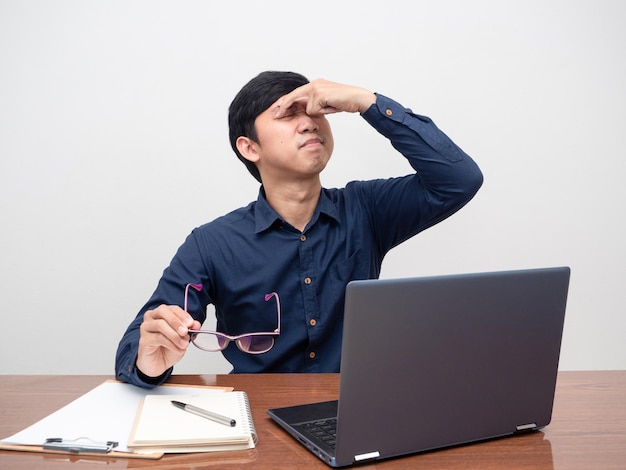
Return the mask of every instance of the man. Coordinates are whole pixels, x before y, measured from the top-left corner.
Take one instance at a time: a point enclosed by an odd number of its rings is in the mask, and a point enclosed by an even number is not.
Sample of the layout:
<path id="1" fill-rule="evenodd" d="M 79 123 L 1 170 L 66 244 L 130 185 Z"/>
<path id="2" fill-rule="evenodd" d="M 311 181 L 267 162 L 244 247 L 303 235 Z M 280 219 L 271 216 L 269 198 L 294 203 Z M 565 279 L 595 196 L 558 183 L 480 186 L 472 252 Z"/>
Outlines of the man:
<path id="1" fill-rule="evenodd" d="M 251 354 L 243 340 L 256 339 L 253 334 L 229 343 L 222 352 L 236 373 L 267 372 L 339 372 L 345 285 L 352 279 L 378 278 L 385 253 L 395 246 L 454 213 L 472 198 L 483 182 L 477 165 L 427 118 L 415 114 L 389 98 L 361 88 L 319 79 L 309 83 L 305 77 L 291 72 L 263 72 L 243 87 L 229 107 L 230 142 L 236 154 L 262 186 L 257 201 L 195 229 L 181 246 L 159 282 L 155 292 L 130 325 L 118 347 L 115 372 L 120 380 L 148 387 L 165 382 L 190 345 L 190 330 L 200 330 L 208 303 L 215 304 L 218 332 L 232 336 L 269 331 L 269 344 Z M 334 140 L 325 115 L 338 112 L 358 113 L 406 158 L 416 172 L 404 177 L 352 182 L 342 189 L 323 189 L 319 176 L 332 155 Z M 204 338 L 216 336 L 199 334 Z"/>

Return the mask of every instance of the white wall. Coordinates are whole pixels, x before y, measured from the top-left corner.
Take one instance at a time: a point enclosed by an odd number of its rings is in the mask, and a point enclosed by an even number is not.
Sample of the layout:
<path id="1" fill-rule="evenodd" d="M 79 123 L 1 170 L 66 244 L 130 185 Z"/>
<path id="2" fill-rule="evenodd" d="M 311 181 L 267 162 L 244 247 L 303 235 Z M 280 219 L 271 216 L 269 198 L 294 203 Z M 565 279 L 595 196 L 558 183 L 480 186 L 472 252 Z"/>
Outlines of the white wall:
<path id="1" fill-rule="evenodd" d="M 0 304 L 1 308 L 0 373 L 112 373 L 115 349 L 123 331 L 150 294 L 179 244 L 192 228 L 256 198 L 257 185 L 228 147 L 226 115 L 231 98 L 248 79 L 266 69 L 295 70 L 307 75 L 360 85 L 385 94 L 430 117 L 481 164 L 486 182 L 476 198 L 461 212 L 392 252 L 384 263 L 383 277 L 395 277 L 561 265 L 571 265 L 572 277 L 561 363 L 561 369 L 626 369 L 624 290 L 626 286 L 624 208 L 626 101 L 626 3 L 619 0 L 430 1 L 376 2 L 366 0 L 298 2 L 289 1 L 239 2 L 129 0 L 0 0 Z M 407 173 L 407 164 L 359 116 L 332 116 L 337 149 L 323 179 L 326 186 L 342 185 L 349 180 Z M 177 366 L 177 372 L 223 372 L 230 369 L 219 355 L 194 351 Z"/>

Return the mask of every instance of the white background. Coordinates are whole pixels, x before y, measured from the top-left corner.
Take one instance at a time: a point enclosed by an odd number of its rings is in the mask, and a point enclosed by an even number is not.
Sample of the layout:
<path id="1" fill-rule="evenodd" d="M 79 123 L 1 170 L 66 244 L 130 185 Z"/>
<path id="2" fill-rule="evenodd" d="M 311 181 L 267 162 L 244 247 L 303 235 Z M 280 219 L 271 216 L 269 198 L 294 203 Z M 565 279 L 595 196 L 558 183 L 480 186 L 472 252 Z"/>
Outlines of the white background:
<path id="1" fill-rule="evenodd" d="M 227 135 L 227 107 L 242 85 L 263 69 L 290 70 L 377 90 L 430 117 L 481 165 L 486 183 L 473 201 L 455 216 L 395 249 L 384 262 L 383 278 L 568 265 L 572 274 L 560 369 L 626 369 L 624 292 L 626 288 L 624 202 L 626 103 L 626 3 L 618 0 L 432 1 L 264 1 L 0 0 L 0 373 L 112 374 L 116 346 L 129 322 L 151 294 L 163 270 L 190 229 L 256 199 L 258 185 L 230 150 Z M 357 115 L 331 116 L 336 143 L 334 156 L 322 179 L 325 186 L 343 186 L 348 180 L 406 174 L 408 164 Z M 230 370 L 220 355 L 193 351 L 175 368 L 178 373 L 216 373 Z"/>

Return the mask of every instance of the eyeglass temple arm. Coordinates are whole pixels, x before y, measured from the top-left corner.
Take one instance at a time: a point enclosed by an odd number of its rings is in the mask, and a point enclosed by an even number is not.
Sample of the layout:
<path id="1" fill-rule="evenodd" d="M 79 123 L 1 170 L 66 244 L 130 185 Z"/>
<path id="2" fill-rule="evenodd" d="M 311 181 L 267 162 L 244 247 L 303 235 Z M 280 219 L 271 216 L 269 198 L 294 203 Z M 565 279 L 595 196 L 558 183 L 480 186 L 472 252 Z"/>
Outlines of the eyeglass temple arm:
<path id="1" fill-rule="evenodd" d="M 281 311 L 279 296 L 276 292 L 272 292 L 265 295 L 265 301 L 269 301 L 273 297 L 275 297 L 276 301 L 278 321 L 278 326 L 275 331 L 276 333 L 280 333 Z M 202 288 L 202 284 L 198 283 L 188 283 L 185 288 L 184 303 L 184 310 L 187 311 L 188 309 L 188 297 L 189 287 L 191 287 L 197 291 L 200 291 Z"/>
<path id="2" fill-rule="evenodd" d="M 279 297 L 277 293 L 276 292 L 272 292 L 265 295 L 265 301 L 269 301 L 272 297 L 275 297 L 276 301 L 278 320 L 278 325 L 276 329 L 275 330 L 276 333 L 280 333 L 281 317 L 281 310 Z"/>
<path id="3" fill-rule="evenodd" d="M 202 284 L 198 283 L 188 283 L 185 288 L 184 303 L 184 311 L 187 312 L 188 308 L 188 295 L 189 287 L 191 287 L 197 291 L 200 291 L 202 288 Z"/>

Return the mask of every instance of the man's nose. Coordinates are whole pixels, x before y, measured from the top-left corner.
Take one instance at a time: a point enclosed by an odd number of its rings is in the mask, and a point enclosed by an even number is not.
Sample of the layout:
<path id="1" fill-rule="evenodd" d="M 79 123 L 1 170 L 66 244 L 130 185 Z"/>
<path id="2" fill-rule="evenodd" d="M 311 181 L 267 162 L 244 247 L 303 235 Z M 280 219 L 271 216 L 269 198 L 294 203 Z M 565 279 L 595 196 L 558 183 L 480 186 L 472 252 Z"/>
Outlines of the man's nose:
<path id="1" fill-rule="evenodd" d="M 319 128 L 319 126 L 315 119 L 308 115 L 304 113 L 300 116 L 299 127 L 299 131 L 303 133 L 306 132 L 316 132 Z"/>

